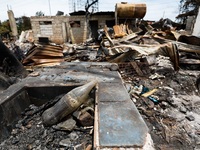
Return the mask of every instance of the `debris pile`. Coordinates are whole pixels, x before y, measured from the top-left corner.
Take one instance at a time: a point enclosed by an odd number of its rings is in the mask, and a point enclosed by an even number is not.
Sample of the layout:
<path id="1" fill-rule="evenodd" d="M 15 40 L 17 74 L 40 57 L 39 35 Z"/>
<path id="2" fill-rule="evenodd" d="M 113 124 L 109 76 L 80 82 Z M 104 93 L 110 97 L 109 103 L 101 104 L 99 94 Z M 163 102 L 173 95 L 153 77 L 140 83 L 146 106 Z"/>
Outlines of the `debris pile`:
<path id="1" fill-rule="evenodd" d="M 154 142 L 156 149 L 183 149 L 185 150 L 194 148 L 199 149 L 200 145 L 199 146 L 200 138 L 198 132 L 200 128 L 199 123 L 199 104 L 200 100 L 199 96 L 199 92 L 197 89 L 197 80 L 199 71 L 189 71 L 180 69 L 179 72 L 175 72 L 172 65 L 167 57 L 161 56 L 156 58 L 156 64 L 149 66 L 150 73 L 145 76 L 141 76 L 137 74 L 126 74 L 126 76 L 122 76 L 126 84 L 127 89 L 131 96 L 133 101 L 136 105 L 141 115 L 142 115 L 150 130 L 150 133 Z M 127 70 L 123 70 L 124 72 Z"/>
<path id="2" fill-rule="evenodd" d="M 147 21 L 138 22 L 136 26 L 128 27 L 131 25 L 122 24 L 113 26 L 113 28 L 109 28 L 106 26 L 102 29 L 98 30 L 99 35 L 98 42 L 91 41 L 81 44 L 73 44 L 65 43 L 61 46 L 50 44 L 35 44 L 27 50 L 27 47 L 21 50 L 24 52 L 25 56 L 22 62 L 24 66 L 50 66 L 57 65 L 64 61 L 69 61 L 67 62 L 76 61 L 107 61 L 113 63 L 122 63 L 134 61 L 139 63 L 148 57 L 152 57 L 154 54 L 156 58 L 159 54 L 160 55 L 169 57 L 176 71 L 180 68 L 188 65 L 192 65 L 198 69 L 199 61 L 199 47 L 198 43 L 199 39 L 198 37 L 190 36 L 183 32 L 175 29 L 180 29 L 180 25 L 175 23 L 168 19 L 161 20 L 150 25 Z M 17 45 L 23 45 L 22 43 Z"/>
<path id="3" fill-rule="evenodd" d="M 188 149 L 199 148 L 200 137 L 198 133 L 199 129 L 199 103 L 200 101 L 199 94 L 194 85 L 196 79 L 194 75 L 184 74 L 185 75 L 175 74 L 154 74 L 154 77 L 150 79 L 141 80 L 141 77 L 136 77 L 132 81 L 128 80 L 126 84 L 132 85 L 129 88 L 129 93 L 141 114 L 145 120 L 150 130 L 150 133 L 154 142 L 156 149 Z"/>
<path id="4" fill-rule="evenodd" d="M 26 66 L 48 66 L 55 65 L 59 64 L 64 61 L 63 54 L 63 48 L 60 46 L 52 45 L 48 45 L 45 44 L 41 45 L 35 45 L 31 48 L 28 51 L 25 56 L 25 59 L 23 61 L 23 65 Z"/>
<path id="5" fill-rule="evenodd" d="M 96 85 L 96 81 L 92 81 L 87 84 L 76 88 L 64 95 L 60 95 L 44 104 L 40 106 L 37 106 L 33 104 L 28 107 L 22 114 L 22 119 L 18 121 L 18 122 L 12 130 L 11 136 L 0 144 L 1 150 L 14 149 L 56 149 L 60 148 L 67 149 L 86 149 L 90 150 L 92 146 L 92 140 L 94 116 L 94 99 L 92 95 L 95 90 L 92 88 Z M 59 105 L 62 103 L 61 107 L 57 107 Z"/>
<path id="6" fill-rule="evenodd" d="M 76 61 L 106 62 L 117 63 L 119 67 L 118 71 L 123 78 L 130 96 L 140 112 L 149 128 L 156 149 L 200 149 L 200 115 L 199 110 L 200 100 L 199 96 L 200 78 L 200 49 L 198 37 L 190 36 L 180 31 L 181 26 L 172 22 L 169 19 L 163 20 L 150 24 L 144 21 L 139 22 L 137 27 L 133 30 L 126 26 L 122 25 L 115 25 L 112 30 L 106 26 L 101 30 L 99 37 L 99 41 L 95 42 L 88 42 L 80 44 L 72 44 L 66 43 L 61 46 L 49 45 L 45 44 L 35 45 L 28 50 L 22 62 L 25 67 L 40 67 L 57 65 L 65 61 L 71 62 Z M 76 140 L 78 135 L 71 135 L 64 132 L 58 131 L 59 134 L 48 136 L 51 133 L 55 133 L 55 130 L 66 130 L 66 122 L 50 127 L 45 128 L 42 124 L 43 120 L 48 125 L 57 124 L 54 122 L 60 121 L 63 117 L 55 121 L 55 116 L 46 116 L 44 110 L 36 115 L 36 121 L 32 118 L 27 120 L 27 116 L 23 120 L 18 122 L 17 129 L 13 129 L 12 136 L 5 143 L 1 143 L 1 146 L 7 146 L 11 149 L 16 149 L 15 145 L 20 146 L 26 146 L 21 148 L 33 147 L 43 149 L 52 147 L 59 148 L 58 143 L 66 148 L 70 148 L 71 144 L 75 146 L 77 141 L 72 142 L 71 136 Z M 77 119 L 79 124 L 83 126 L 93 126 L 91 121 L 93 117 L 91 114 L 95 108 L 87 107 L 80 112 L 86 112 L 80 115 L 76 110 L 72 117 Z M 85 135 L 90 140 L 89 144 L 91 144 L 91 135 L 87 136 L 80 132 L 89 133 L 87 128 L 78 127 L 71 117 L 67 122 L 76 127 L 72 128 L 78 131 L 82 139 Z M 25 144 L 21 143 L 24 131 L 29 131 L 33 132 L 26 138 L 32 140 Z M 35 128 L 40 128 L 35 138 L 31 125 L 35 125 Z M 63 107 L 62 103 L 58 103 L 55 107 L 48 111 L 56 110 Z M 60 135 L 70 136 L 69 138 L 61 140 Z M 66 97 L 71 100 L 70 105 L 76 104 L 72 98 Z M 38 140 L 39 136 L 44 137 L 42 141 Z M 34 110 L 31 109 L 24 114 L 29 113 Z M 40 116 L 44 112 L 42 121 Z M 34 143 L 34 146 L 27 144 L 28 143 Z M 34 109 L 41 109 L 39 108 L 34 106 Z M 23 124 L 24 120 L 28 123 Z M 78 109 L 83 108 L 82 105 Z M 79 115 L 79 119 L 75 118 Z"/>

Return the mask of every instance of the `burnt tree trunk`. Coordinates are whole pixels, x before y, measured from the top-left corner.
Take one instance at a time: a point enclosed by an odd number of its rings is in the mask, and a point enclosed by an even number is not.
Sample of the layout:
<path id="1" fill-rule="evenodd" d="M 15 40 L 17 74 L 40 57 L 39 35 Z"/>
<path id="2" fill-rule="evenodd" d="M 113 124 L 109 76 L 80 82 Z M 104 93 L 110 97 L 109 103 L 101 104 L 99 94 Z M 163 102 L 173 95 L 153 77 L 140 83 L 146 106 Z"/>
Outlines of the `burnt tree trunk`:
<path id="1" fill-rule="evenodd" d="M 8 46 L 7 48 L 1 40 L 0 42 L 0 67 L 1 67 L 3 72 L 8 75 L 11 76 L 21 77 L 25 77 L 29 74 L 28 73 L 24 67 L 21 63 L 15 56 L 13 52 L 8 49 Z"/>
<path id="2" fill-rule="evenodd" d="M 91 28 L 89 22 L 91 13 L 92 13 L 94 12 L 89 12 L 90 7 L 99 1 L 97 0 L 95 0 L 90 3 L 89 0 L 87 0 L 85 7 L 85 13 L 86 11 L 85 17 L 86 19 L 87 29 L 89 33 L 88 34 L 90 39 L 91 37 L 92 32 L 91 34 Z"/>

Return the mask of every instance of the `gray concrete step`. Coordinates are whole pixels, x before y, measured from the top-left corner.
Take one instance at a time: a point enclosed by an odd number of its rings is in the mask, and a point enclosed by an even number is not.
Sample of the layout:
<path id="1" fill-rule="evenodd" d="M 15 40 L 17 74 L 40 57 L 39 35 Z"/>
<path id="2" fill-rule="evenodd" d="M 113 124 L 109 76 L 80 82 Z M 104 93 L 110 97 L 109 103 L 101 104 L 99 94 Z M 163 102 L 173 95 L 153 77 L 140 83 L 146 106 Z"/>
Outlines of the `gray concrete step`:
<path id="1" fill-rule="evenodd" d="M 136 107 L 130 98 L 128 93 L 121 80 L 121 82 L 115 83 L 104 83 L 102 82 L 98 84 L 98 89 L 96 99 L 97 104 L 96 107 L 96 111 L 97 115 L 95 117 L 95 133 L 96 131 L 95 138 L 95 149 L 116 148 L 138 148 L 145 149 L 145 144 L 152 145 L 147 149 L 153 149 L 153 145 L 151 139 L 147 139 L 148 133 L 148 128 L 145 123 L 138 111 Z"/>

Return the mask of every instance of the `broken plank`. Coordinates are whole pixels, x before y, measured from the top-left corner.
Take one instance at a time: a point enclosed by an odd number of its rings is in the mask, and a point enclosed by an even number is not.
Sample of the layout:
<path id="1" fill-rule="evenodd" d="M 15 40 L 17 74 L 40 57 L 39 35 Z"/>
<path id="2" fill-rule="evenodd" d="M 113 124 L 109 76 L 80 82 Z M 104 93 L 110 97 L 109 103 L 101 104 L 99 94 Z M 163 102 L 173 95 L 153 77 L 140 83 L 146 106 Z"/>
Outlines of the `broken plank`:
<path id="1" fill-rule="evenodd" d="M 42 50 L 51 51 L 58 52 L 59 53 L 64 51 L 61 49 L 49 48 L 41 47 L 43 48 L 39 47 L 37 49 Z"/>
<path id="2" fill-rule="evenodd" d="M 193 65 L 191 64 L 196 65 L 200 65 L 200 60 L 194 59 L 180 59 L 180 63 L 183 64 L 190 64 Z"/>
<path id="3" fill-rule="evenodd" d="M 123 31 L 123 27 L 118 25 L 114 25 L 116 26 L 113 26 L 114 31 L 115 35 L 114 34 L 115 38 L 121 38 L 125 36 L 127 34 Z"/>
<path id="4" fill-rule="evenodd" d="M 39 67 L 52 66 L 60 65 L 60 62 L 54 62 L 52 63 L 47 63 L 35 65 L 32 66 L 34 67 Z"/>
<path id="5" fill-rule="evenodd" d="M 58 62 L 62 62 L 65 60 L 63 59 L 32 59 L 36 64 L 49 63 Z"/>
<path id="6" fill-rule="evenodd" d="M 61 59 L 63 57 L 52 56 L 48 56 L 44 55 L 46 56 L 40 55 L 36 56 L 38 55 L 34 56 L 32 56 L 31 59 L 45 59 L 43 58 L 48 59 Z"/>
<path id="7" fill-rule="evenodd" d="M 33 52 L 36 48 L 37 46 L 36 45 L 32 45 L 30 49 L 29 49 L 25 55 L 27 56 Z"/>
<path id="8" fill-rule="evenodd" d="M 23 61 L 23 62 L 29 59 L 33 56 L 38 52 L 40 51 L 36 49 L 30 53 Z"/>
<path id="9" fill-rule="evenodd" d="M 52 48 L 58 49 L 62 49 L 62 47 L 61 46 L 51 45 L 43 45 L 38 47 Z"/>
<path id="10" fill-rule="evenodd" d="M 114 45 L 114 44 L 108 33 L 108 29 L 106 25 L 104 28 L 104 30 L 105 34 L 110 43 L 111 47 L 115 46 Z"/>
<path id="11" fill-rule="evenodd" d="M 173 42 L 177 44 L 178 46 L 179 51 L 187 52 L 191 52 L 200 54 L 200 46 L 193 45 L 180 42 L 167 39 L 165 39 L 161 37 L 156 35 L 155 37 L 154 35 L 154 39 L 156 40 L 164 43 L 169 42 Z"/>
<path id="12" fill-rule="evenodd" d="M 50 51 L 44 51 L 46 50 L 42 51 L 41 50 L 36 53 L 37 56 L 40 55 L 55 56 L 58 56 L 63 57 L 63 53 L 52 52 Z"/>
<path id="13" fill-rule="evenodd" d="M 130 63 L 136 72 L 139 76 L 143 76 L 144 74 L 143 73 L 137 64 L 138 63 L 133 61 L 131 62 Z"/>
<path id="14" fill-rule="evenodd" d="M 117 43 L 119 43 L 127 41 L 132 39 L 138 36 L 137 34 L 133 33 L 131 34 L 130 34 L 126 36 L 124 36 L 124 37 L 119 39 L 115 39 L 113 40 L 114 44 Z"/>
<path id="15" fill-rule="evenodd" d="M 158 89 L 154 89 L 152 90 L 147 92 L 141 95 L 144 97 L 148 97 L 152 95 L 153 94 L 158 91 Z"/>

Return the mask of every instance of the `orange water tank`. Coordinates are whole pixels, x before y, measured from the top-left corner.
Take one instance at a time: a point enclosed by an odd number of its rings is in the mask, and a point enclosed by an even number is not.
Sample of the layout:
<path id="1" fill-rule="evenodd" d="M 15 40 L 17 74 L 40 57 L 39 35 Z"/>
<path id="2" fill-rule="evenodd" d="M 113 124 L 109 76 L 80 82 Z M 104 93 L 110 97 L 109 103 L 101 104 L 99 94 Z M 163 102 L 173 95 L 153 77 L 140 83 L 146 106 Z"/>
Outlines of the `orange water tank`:
<path id="1" fill-rule="evenodd" d="M 146 12 L 146 4 L 139 4 L 129 3 L 131 4 L 125 3 L 117 3 L 115 7 L 115 16 L 118 18 L 143 18 L 145 16 Z"/>

